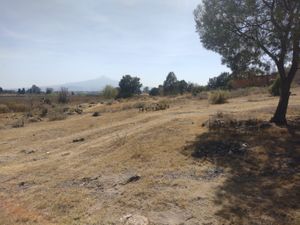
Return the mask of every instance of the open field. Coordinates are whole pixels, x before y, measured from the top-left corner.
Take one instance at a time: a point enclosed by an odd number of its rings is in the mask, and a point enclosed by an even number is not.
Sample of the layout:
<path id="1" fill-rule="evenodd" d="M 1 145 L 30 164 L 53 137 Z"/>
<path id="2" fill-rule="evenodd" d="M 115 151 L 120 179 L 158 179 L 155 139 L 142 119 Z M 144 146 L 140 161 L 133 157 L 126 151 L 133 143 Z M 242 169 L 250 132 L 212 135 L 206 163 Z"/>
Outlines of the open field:
<path id="1" fill-rule="evenodd" d="M 300 224 L 300 166 L 300 88 L 292 90 L 296 95 L 291 96 L 288 118 L 292 121 L 293 126 L 289 129 L 272 126 L 263 130 L 234 135 L 209 133 L 207 127 L 202 126 L 213 113 L 222 112 L 241 119 L 254 118 L 269 120 L 279 99 L 262 94 L 229 99 L 228 103 L 220 105 L 209 105 L 207 101 L 186 96 L 167 99 L 171 107 L 167 110 L 141 112 L 133 105 L 142 100 L 134 100 L 109 104 L 82 104 L 82 114 L 74 114 L 61 121 L 44 121 L 26 124 L 19 128 L 11 128 L 9 124 L 13 117 L 19 118 L 22 114 L 14 113 L 0 114 L 0 122 L 3 126 L 0 130 L 0 224 L 6 225 L 17 224 L 94 224 L 133 224 L 130 220 L 145 218 L 152 224 L 188 224 L 225 225 L 234 224 L 293 224 Z M 199 157 L 192 153 L 207 140 L 235 141 L 247 146 L 246 154 Z M 93 112 L 100 112 L 100 116 L 92 117 Z M 160 101 L 156 98 L 142 101 Z"/>

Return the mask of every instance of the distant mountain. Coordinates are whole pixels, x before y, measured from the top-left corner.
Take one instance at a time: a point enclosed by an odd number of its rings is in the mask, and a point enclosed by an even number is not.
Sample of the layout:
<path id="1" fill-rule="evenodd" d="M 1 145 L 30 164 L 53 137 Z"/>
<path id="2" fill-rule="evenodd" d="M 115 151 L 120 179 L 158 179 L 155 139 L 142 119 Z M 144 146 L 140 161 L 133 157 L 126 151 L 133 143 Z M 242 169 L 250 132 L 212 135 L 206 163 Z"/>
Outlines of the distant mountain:
<path id="1" fill-rule="evenodd" d="M 104 76 L 102 76 L 96 79 L 89 80 L 78 82 L 64 83 L 66 84 L 48 86 L 55 89 L 55 90 L 59 90 L 61 87 L 65 87 L 68 88 L 69 91 L 82 92 L 88 92 L 101 91 L 106 85 L 110 85 L 115 87 L 118 86 L 118 81 L 116 81 Z"/>

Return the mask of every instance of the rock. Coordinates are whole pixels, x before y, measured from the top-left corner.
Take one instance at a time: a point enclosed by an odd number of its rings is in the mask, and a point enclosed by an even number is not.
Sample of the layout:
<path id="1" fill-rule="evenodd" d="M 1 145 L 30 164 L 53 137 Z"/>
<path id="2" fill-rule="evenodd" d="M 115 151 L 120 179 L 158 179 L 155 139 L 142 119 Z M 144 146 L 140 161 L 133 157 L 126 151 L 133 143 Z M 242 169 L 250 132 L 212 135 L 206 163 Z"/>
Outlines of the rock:
<path id="1" fill-rule="evenodd" d="M 148 217 L 147 219 L 146 217 L 139 215 L 135 215 L 130 214 L 123 216 L 120 220 L 122 224 L 127 225 L 148 225 L 149 223 Z"/>
<path id="2" fill-rule="evenodd" d="M 82 142 L 86 139 L 82 138 L 77 138 L 79 139 L 75 139 L 74 138 L 73 143 L 79 142 Z"/>
<path id="3" fill-rule="evenodd" d="M 66 153 L 64 153 L 60 156 L 67 156 L 71 154 L 68 152 Z"/>
<path id="4" fill-rule="evenodd" d="M 28 120 L 28 121 L 32 123 L 42 121 L 42 119 L 38 117 L 33 117 Z"/>
<path id="5" fill-rule="evenodd" d="M 132 176 L 131 176 L 124 182 L 120 184 L 125 185 L 129 183 L 138 181 L 141 177 L 140 175 L 134 175 Z"/>
<path id="6" fill-rule="evenodd" d="M 93 117 L 97 117 L 102 115 L 98 112 L 94 112 L 92 115 Z"/>
<path id="7" fill-rule="evenodd" d="M 35 150 L 21 150 L 21 153 L 30 154 L 35 153 Z"/>
<path id="8" fill-rule="evenodd" d="M 83 112 L 84 111 L 78 108 L 77 107 L 74 111 L 78 114 L 82 114 Z"/>

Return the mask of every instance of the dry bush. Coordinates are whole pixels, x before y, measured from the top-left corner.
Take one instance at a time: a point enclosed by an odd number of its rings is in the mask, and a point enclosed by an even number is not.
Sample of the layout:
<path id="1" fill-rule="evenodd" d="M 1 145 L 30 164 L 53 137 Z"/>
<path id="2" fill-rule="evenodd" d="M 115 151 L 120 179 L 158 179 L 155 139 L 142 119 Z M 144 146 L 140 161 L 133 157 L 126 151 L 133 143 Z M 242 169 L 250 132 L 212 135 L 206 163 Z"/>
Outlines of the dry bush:
<path id="1" fill-rule="evenodd" d="M 144 108 L 146 105 L 146 103 L 144 102 L 138 102 L 133 104 L 133 108 L 140 109 L 140 108 Z"/>
<path id="2" fill-rule="evenodd" d="M 217 90 L 219 91 L 210 92 L 209 95 L 209 102 L 212 104 L 222 104 L 226 103 L 228 98 L 229 98 L 229 93 L 227 91 Z"/>
<path id="3" fill-rule="evenodd" d="M 64 104 L 69 102 L 69 93 L 67 88 L 61 88 L 61 89 L 58 93 L 58 101 L 59 103 L 63 103 Z"/>
<path id="4" fill-rule="evenodd" d="M 208 94 L 209 96 L 208 92 L 201 92 L 197 94 L 197 98 L 201 99 L 200 100 L 204 99 L 208 99 Z"/>
<path id="5" fill-rule="evenodd" d="M 209 120 L 204 124 L 202 125 L 206 125 L 211 132 L 228 133 L 246 133 L 255 131 L 259 132 L 262 128 L 263 129 L 270 127 L 272 125 L 268 122 L 267 122 L 254 118 L 245 118 L 240 120 L 236 118 L 237 117 L 231 114 L 227 114 L 220 112 L 219 112 L 215 114 L 210 116 Z"/>
<path id="6" fill-rule="evenodd" d="M 12 124 L 13 129 L 14 128 L 17 128 L 24 127 L 25 123 L 25 122 L 24 118 L 21 118 L 19 119 Z"/>
<path id="7" fill-rule="evenodd" d="M 48 113 L 48 109 L 46 107 L 42 107 L 40 112 L 40 116 L 43 117 L 45 117 Z"/>
<path id="8" fill-rule="evenodd" d="M 53 110 L 54 111 L 49 112 L 48 119 L 49 117 L 49 121 L 55 121 L 62 120 L 66 119 L 67 116 L 66 115 L 64 112 L 63 108 L 57 108 Z"/>
<path id="9" fill-rule="evenodd" d="M 135 108 L 138 108 L 140 112 L 141 111 L 156 111 L 168 109 L 170 107 L 169 105 L 169 101 L 165 100 L 162 100 L 156 103 L 141 103 L 137 104 Z"/>
<path id="10" fill-rule="evenodd" d="M 102 97 L 106 99 L 115 99 L 117 97 L 118 93 L 118 89 L 113 87 L 114 86 L 108 85 L 104 88 L 104 89 L 101 94 Z"/>
<path id="11" fill-rule="evenodd" d="M 27 105 L 23 103 L 8 102 L 7 104 L 6 102 L 6 104 L 9 109 L 9 111 L 14 112 L 25 112 L 30 110 L 30 107 Z"/>
<path id="12" fill-rule="evenodd" d="M 0 104 L 0 113 L 8 113 L 9 112 L 9 108 L 6 106 L 8 105 Z"/>
<path id="13" fill-rule="evenodd" d="M 230 91 L 230 96 L 228 97 L 233 98 L 242 97 L 252 95 L 266 94 L 268 93 L 268 89 L 265 87 L 251 87 L 247 88 L 243 88 Z"/>
<path id="14" fill-rule="evenodd" d="M 120 147 L 121 146 L 122 146 L 126 144 L 128 138 L 126 134 L 124 134 L 126 135 L 116 134 L 114 142 L 116 146 Z"/>

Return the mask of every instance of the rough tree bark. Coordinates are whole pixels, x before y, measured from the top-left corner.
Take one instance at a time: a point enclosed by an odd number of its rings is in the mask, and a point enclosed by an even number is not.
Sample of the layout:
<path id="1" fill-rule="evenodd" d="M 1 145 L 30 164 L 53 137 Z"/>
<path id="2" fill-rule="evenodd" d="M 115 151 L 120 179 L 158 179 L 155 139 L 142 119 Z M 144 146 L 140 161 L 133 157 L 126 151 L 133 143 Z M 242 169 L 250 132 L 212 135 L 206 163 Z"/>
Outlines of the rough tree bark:
<path id="1" fill-rule="evenodd" d="M 291 94 L 290 89 L 291 84 L 289 84 L 286 80 L 285 84 L 284 82 L 281 82 L 280 91 L 280 96 L 278 105 L 273 117 L 271 118 L 271 122 L 273 122 L 278 125 L 285 125 L 287 124 L 286 115 L 288 107 L 289 99 Z"/>

